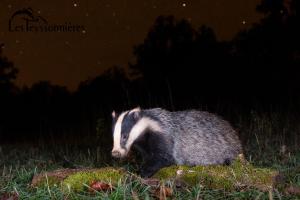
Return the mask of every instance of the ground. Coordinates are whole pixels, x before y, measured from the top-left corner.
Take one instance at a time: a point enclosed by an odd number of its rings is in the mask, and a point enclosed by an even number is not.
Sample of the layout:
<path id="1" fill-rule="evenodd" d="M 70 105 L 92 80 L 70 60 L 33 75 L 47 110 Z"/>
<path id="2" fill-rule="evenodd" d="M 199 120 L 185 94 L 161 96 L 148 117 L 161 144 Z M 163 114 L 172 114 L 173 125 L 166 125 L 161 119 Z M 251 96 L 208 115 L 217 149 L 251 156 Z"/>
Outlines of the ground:
<path id="1" fill-rule="evenodd" d="M 37 144 L 0 144 L 0 199 L 107 199 L 201 199 L 300 199 L 300 160 L 299 127 L 295 124 L 291 124 L 280 119 L 276 115 L 264 116 L 255 115 L 251 120 L 247 118 L 239 124 L 234 124 L 238 128 L 243 142 L 245 158 L 234 163 L 230 166 L 189 167 L 185 166 L 174 166 L 162 169 L 150 179 L 143 180 L 135 173 L 138 165 L 134 162 L 120 162 L 112 160 L 109 155 L 110 149 L 106 149 L 92 142 L 86 145 L 72 144 L 63 141 L 59 144 L 51 145 L 41 142 Z"/>
<path id="2" fill-rule="evenodd" d="M 272 167 L 267 167 L 255 166 L 253 162 L 244 161 L 238 160 L 230 166 L 215 166 L 201 167 L 173 166 L 161 169 L 152 179 L 142 179 L 137 175 L 131 172 L 132 170 L 125 164 L 123 168 L 104 166 L 99 166 L 96 168 L 83 168 L 71 169 L 63 167 L 64 161 L 59 162 L 51 159 L 51 154 L 40 152 L 36 149 L 29 149 L 29 152 L 8 150 L 13 147 L 2 146 L 1 151 L 1 157 L 5 158 L 7 164 L 3 165 L 0 182 L 0 187 L 1 199 L 8 199 L 9 196 L 22 199 L 30 198 L 37 199 L 96 199 L 100 197 L 106 199 L 122 199 L 125 197 L 131 199 L 181 198 L 194 199 L 200 198 L 207 199 L 221 198 L 232 199 L 267 199 L 271 196 L 275 199 L 295 199 L 300 198 L 300 169 L 299 165 L 300 161 L 300 156 L 299 152 L 291 153 L 290 151 L 287 155 L 274 158 L 274 162 Z M 86 155 L 86 159 L 82 161 L 81 165 L 88 166 L 92 166 L 92 155 L 88 156 L 89 152 L 72 152 L 81 157 Z M 31 157 L 28 159 L 20 159 L 25 156 Z M 76 161 L 77 166 L 80 161 Z"/>

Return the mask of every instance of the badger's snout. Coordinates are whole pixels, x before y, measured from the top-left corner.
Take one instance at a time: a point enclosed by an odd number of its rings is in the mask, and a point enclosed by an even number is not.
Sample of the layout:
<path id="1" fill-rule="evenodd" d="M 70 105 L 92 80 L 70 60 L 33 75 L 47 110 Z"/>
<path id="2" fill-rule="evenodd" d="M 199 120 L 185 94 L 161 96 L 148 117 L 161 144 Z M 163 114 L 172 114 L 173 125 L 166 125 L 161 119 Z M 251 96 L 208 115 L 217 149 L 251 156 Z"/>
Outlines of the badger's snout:
<path id="1" fill-rule="evenodd" d="M 116 158 L 121 158 L 121 153 L 119 151 L 113 150 L 112 152 L 112 156 Z"/>

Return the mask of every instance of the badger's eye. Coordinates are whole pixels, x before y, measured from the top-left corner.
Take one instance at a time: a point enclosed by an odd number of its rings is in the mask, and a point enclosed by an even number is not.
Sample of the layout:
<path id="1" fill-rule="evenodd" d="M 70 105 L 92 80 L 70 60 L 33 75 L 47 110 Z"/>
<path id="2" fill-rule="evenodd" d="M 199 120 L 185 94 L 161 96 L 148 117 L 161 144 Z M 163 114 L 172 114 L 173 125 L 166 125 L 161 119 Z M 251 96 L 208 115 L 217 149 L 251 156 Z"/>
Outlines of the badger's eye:
<path id="1" fill-rule="evenodd" d="M 126 139 L 126 135 L 122 135 L 122 139 Z"/>

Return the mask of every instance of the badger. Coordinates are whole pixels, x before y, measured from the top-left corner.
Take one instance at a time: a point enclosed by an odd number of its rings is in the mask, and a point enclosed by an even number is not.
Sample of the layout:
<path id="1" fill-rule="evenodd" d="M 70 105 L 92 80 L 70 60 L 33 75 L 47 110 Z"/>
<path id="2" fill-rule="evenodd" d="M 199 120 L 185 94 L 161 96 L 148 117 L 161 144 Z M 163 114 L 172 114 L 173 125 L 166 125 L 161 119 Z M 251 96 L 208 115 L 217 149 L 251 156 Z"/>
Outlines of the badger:
<path id="1" fill-rule="evenodd" d="M 191 110 L 171 112 L 160 108 L 146 109 L 142 109 L 138 107 L 124 112 L 118 115 L 115 111 L 112 112 L 113 126 L 113 143 L 112 156 L 116 158 L 125 158 L 133 147 L 139 151 L 144 161 L 140 170 L 141 177 L 150 177 L 161 168 L 173 165 L 186 165 L 190 166 L 201 165 L 206 165 L 229 164 L 242 152 L 241 144 L 236 132 L 230 124 L 217 115 L 204 111 Z"/>

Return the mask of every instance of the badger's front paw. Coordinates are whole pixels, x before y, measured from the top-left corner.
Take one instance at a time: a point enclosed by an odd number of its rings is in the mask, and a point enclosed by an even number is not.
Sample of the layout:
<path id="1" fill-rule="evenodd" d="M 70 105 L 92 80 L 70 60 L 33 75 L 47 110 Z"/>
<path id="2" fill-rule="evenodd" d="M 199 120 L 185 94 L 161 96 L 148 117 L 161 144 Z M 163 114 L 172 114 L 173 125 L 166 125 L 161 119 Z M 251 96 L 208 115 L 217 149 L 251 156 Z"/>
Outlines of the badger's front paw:
<path id="1" fill-rule="evenodd" d="M 144 163 L 140 169 L 140 173 L 141 177 L 145 178 L 153 176 L 154 174 L 162 168 L 165 167 L 172 165 L 173 163 L 165 159 L 161 158 L 157 158 L 149 160 L 145 163 Z M 169 162 L 166 162 L 167 161 Z"/>
<path id="2" fill-rule="evenodd" d="M 152 170 L 148 168 L 142 168 L 140 171 L 140 176 L 143 178 L 148 178 L 152 176 L 155 172 Z"/>
<path id="3" fill-rule="evenodd" d="M 142 167 L 140 170 L 140 176 L 144 178 L 149 178 L 155 174 L 158 170 L 159 169 L 151 167 L 147 166 L 149 167 Z"/>

